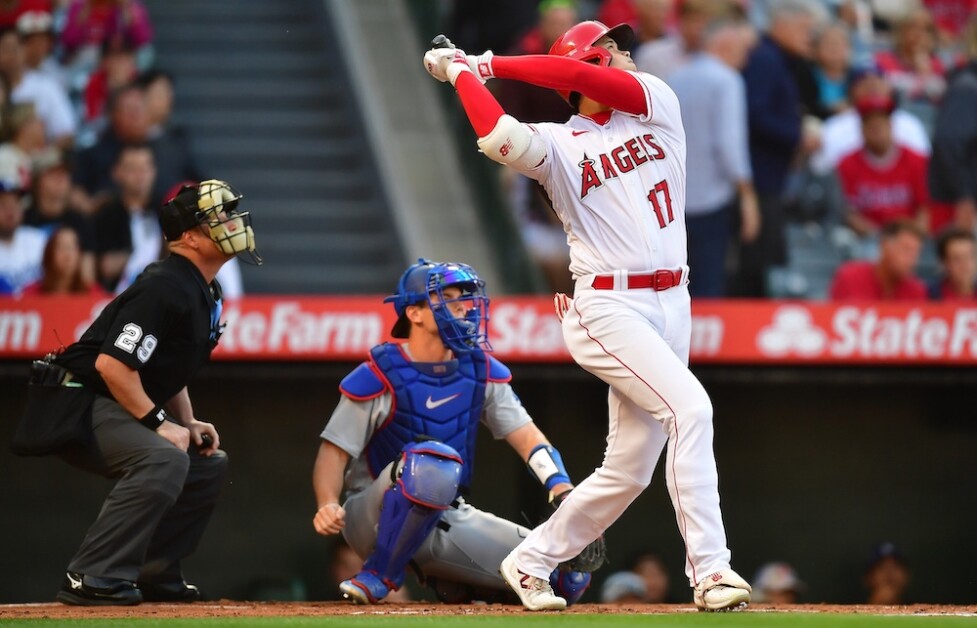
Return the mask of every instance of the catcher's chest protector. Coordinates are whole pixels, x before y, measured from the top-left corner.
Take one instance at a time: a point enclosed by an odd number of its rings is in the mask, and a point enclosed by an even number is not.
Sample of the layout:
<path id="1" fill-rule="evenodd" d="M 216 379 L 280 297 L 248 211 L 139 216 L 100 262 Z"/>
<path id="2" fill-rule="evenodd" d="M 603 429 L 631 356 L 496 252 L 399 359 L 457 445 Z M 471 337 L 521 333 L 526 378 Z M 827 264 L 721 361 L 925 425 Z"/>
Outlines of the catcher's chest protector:
<path id="1" fill-rule="evenodd" d="M 371 358 L 395 397 L 391 415 L 373 435 L 366 450 L 371 475 L 375 478 L 384 467 L 399 456 L 404 446 L 419 437 L 437 440 L 454 448 L 464 460 L 460 484 L 464 492 L 470 485 L 478 423 L 481 417 L 488 377 L 488 362 L 484 353 L 479 350 L 460 355 L 456 360 L 442 363 L 415 363 L 408 360 L 397 344 L 382 344 L 371 350 Z"/>

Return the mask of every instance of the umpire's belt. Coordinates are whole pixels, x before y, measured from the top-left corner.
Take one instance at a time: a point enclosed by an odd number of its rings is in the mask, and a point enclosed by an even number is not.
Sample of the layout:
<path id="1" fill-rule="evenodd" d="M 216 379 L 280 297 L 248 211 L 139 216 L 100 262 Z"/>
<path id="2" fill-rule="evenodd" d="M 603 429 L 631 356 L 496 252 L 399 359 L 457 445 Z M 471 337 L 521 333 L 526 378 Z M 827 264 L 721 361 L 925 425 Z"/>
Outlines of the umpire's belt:
<path id="1" fill-rule="evenodd" d="M 645 272 L 638 272 L 616 271 L 614 273 L 593 275 L 592 280 L 586 283 L 594 290 L 623 290 L 650 289 L 656 291 L 663 291 L 684 284 L 687 280 L 687 266 L 672 270 L 667 269 Z"/>

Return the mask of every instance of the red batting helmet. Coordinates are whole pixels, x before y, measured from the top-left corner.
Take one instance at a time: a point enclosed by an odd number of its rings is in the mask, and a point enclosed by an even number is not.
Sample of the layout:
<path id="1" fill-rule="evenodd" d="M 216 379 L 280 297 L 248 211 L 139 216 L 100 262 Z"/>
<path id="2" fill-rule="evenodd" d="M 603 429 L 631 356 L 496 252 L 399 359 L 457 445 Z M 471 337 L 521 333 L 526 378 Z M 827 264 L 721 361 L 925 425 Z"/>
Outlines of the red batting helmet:
<path id="1" fill-rule="evenodd" d="M 593 45 L 603 37 L 607 36 L 614 40 L 620 50 L 629 50 L 635 38 L 632 28 L 627 24 L 620 24 L 611 28 L 598 21 L 584 21 L 572 27 L 554 42 L 547 54 L 567 57 L 586 62 L 595 62 L 599 65 L 606 67 L 610 65 L 612 55 L 605 48 Z M 570 92 L 557 90 L 563 99 L 570 103 Z"/>

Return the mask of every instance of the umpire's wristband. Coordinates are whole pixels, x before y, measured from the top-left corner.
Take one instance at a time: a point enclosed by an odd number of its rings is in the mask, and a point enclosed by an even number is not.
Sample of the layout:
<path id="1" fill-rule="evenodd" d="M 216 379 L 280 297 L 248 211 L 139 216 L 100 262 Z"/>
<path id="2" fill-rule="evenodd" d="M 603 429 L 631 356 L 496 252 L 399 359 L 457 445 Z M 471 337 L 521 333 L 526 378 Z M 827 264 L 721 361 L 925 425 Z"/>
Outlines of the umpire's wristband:
<path id="1" fill-rule="evenodd" d="M 148 413 L 143 417 L 138 420 L 143 426 L 151 430 L 156 431 L 168 417 L 167 413 L 161 406 L 157 405 Z"/>

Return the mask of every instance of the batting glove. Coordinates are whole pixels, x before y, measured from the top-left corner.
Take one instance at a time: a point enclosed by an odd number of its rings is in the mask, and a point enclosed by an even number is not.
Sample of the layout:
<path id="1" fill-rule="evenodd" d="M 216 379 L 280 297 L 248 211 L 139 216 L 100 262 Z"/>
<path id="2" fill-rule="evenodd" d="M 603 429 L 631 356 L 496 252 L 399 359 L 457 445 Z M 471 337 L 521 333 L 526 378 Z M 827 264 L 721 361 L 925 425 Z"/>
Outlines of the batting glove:
<path id="1" fill-rule="evenodd" d="M 453 86 L 459 74 L 463 72 L 471 72 L 464 50 L 448 48 L 440 48 L 427 51 L 424 56 L 424 65 L 430 75 L 441 82 L 450 82 Z"/>
<path id="2" fill-rule="evenodd" d="M 492 68 L 492 63 L 494 56 L 493 52 L 490 50 L 480 55 L 467 55 L 466 58 L 469 66 L 474 74 L 483 84 L 489 79 L 494 78 L 494 72 Z"/>

